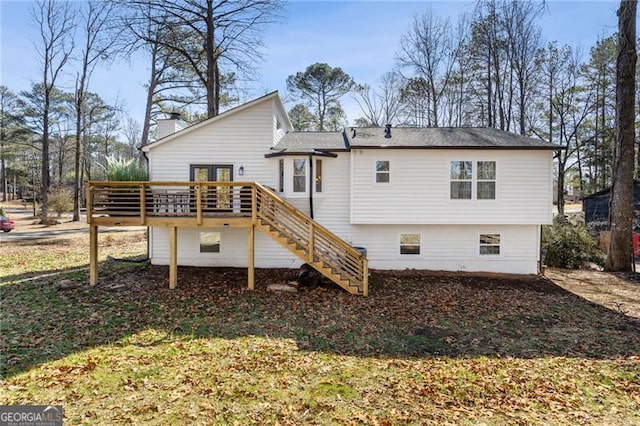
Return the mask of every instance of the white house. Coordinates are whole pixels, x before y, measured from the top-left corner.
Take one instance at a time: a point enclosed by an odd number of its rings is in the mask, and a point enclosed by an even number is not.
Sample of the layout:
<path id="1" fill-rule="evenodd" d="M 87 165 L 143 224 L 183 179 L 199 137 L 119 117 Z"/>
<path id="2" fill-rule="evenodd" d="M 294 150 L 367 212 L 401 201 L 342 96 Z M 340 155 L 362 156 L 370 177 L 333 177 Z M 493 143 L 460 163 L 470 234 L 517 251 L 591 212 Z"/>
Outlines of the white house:
<path id="1" fill-rule="evenodd" d="M 557 147 L 544 141 L 489 128 L 352 128 L 339 132 L 295 132 L 276 91 L 198 124 L 179 130 L 172 118 L 158 128 L 176 132 L 158 135 L 158 140 L 141 148 L 148 158 L 151 181 L 230 181 L 257 182 L 272 189 L 283 199 L 349 244 L 365 250 L 370 269 L 421 269 L 459 271 L 478 271 L 532 274 L 539 272 L 541 225 L 552 222 L 552 157 Z M 255 266 L 297 268 L 303 261 L 266 233 L 257 233 L 251 243 L 244 229 L 224 226 L 209 228 L 194 226 L 179 228 L 177 232 L 177 265 L 246 267 L 248 246 L 255 243 Z M 150 257 L 153 264 L 170 264 L 170 230 L 165 227 L 153 227 L 150 233 Z"/>

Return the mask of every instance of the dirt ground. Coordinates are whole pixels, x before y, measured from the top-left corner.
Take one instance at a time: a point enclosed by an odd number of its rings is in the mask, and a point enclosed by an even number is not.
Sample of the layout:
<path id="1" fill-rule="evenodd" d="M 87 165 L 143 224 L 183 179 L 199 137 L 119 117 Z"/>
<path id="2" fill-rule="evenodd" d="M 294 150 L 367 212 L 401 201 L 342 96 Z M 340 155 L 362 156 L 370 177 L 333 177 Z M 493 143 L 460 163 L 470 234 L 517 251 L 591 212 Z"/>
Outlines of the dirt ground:
<path id="1" fill-rule="evenodd" d="M 593 270 L 567 270 L 546 268 L 543 275 L 557 285 L 587 300 L 631 317 L 640 318 L 640 273 L 630 274 L 615 274 Z M 47 231 L 76 230 L 80 233 L 89 230 L 84 215 L 79 222 L 71 222 L 71 215 L 63 215 L 58 218 L 53 217 L 59 224 L 48 226 L 39 223 L 38 219 L 32 216 L 32 205 L 24 205 L 18 202 L 6 202 L 0 204 L 7 216 L 16 221 L 16 228 L 10 233 L 23 235 L 30 233 L 46 233 Z M 4 238 L 5 233 L 0 233 L 0 240 L 3 249 L 10 249 L 11 238 Z M 509 275 L 510 279 L 515 280 L 519 278 L 515 275 Z M 129 227 L 133 230 L 141 230 L 146 228 L 134 227 Z M 58 238 L 55 234 L 42 238 Z M 34 240 L 32 244 L 38 244 L 38 240 Z"/>

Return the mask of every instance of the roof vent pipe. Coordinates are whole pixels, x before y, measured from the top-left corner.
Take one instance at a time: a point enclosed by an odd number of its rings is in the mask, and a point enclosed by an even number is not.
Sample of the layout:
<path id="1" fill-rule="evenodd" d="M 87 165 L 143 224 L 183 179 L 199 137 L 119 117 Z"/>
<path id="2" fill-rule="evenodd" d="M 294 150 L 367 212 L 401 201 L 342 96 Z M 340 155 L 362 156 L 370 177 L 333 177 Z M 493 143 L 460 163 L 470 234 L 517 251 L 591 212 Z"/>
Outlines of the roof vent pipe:
<path id="1" fill-rule="evenodd" d="M 386 124 L 385 127 L 385 133 L 384 137 L 387 138 L 391 138 L 391 124 Z"/>
<path id="2" fill-rule="evenodd" d="M 350 130 L 352 131 L 352 138 L 355 138 L 356 136 L 356 129 L 352 127 Z"/>

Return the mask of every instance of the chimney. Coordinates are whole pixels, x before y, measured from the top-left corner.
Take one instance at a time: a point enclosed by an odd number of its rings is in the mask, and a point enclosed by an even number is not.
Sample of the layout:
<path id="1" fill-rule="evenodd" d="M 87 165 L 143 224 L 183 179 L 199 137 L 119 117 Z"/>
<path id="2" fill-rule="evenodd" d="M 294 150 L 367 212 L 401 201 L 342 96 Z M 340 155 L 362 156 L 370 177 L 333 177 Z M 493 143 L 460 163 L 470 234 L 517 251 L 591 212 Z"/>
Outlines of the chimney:
<path id="1" fill-rule="evenodd" d="M 384 137 L 387 138 L 391 138 L 391 124 L 386 124 L 385 127 L 385 133 Z"/>
<path id="2" fill-rule="evenodd" d="M 180 125 L 181 119 L 181 114 L 178 112 L 168 112 L 168 118 L 160 119 L 157 120 L 156 135 L 156 140 L 163 138 L 176 132 L 184 128 Z"/>

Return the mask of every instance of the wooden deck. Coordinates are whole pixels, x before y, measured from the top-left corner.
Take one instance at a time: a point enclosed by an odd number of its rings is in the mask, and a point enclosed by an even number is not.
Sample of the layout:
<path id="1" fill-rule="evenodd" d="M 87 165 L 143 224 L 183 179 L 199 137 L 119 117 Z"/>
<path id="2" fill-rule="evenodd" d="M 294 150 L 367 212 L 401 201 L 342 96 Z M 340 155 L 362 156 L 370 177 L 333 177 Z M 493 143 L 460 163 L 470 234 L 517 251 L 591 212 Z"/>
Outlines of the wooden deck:
<path id="1" fill-rule="evenodd" d="M 90 226 L 90 284 L 97 284 L 97 231 L 99 226 L 141 226 L 169 228 L 169 245 L 170 259 L 169 286 L 174 289 L 177 284 L 177 229 L 183 227 L 242 227 L 248 229 L 248 288 L 254 289 L 255 228 L 262 231 L 331 280 L 353 294 L 368 295 L 368 269 L 366 257 L 316 222 L 305 215 L 268 188 L 253 182 L 102 182 L 92 181 L 87 183 L 87 221 Z"/>

